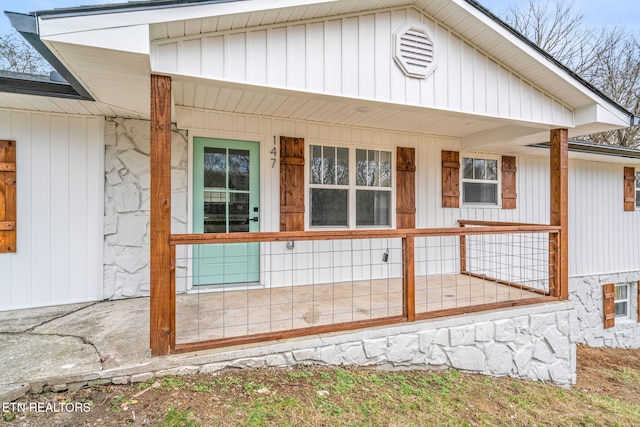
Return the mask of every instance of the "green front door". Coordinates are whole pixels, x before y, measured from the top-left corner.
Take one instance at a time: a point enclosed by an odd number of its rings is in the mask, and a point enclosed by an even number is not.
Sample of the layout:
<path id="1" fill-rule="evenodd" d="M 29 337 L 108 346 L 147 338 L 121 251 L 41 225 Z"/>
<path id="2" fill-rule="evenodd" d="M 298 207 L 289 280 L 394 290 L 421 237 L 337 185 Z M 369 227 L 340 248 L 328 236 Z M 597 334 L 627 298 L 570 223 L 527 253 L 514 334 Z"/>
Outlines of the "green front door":
<path id="1" fill-rule="evenodd" d="M 259 222 L 260 215 L 259 202 L 259 143 L 253 142 L 204 138 L 194 138 L 193 189 L 193 233 L 217 233 L 256 232 L 260 231 Z M 234 243 L 229 244 L 193 245 L 193 285 L 202 285 L 259 282 L 259 243 Z"/>

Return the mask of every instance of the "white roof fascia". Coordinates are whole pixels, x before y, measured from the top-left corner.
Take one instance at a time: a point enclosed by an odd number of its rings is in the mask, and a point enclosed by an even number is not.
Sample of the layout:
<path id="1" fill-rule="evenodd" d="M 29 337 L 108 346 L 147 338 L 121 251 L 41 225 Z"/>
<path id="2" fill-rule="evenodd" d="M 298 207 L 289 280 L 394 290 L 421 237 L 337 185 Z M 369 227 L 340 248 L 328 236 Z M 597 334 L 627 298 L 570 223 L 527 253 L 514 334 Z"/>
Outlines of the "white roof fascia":
<path id="1" fill-rule="evenodd" d="M 577 127 L 593 123 L 604 123 L 614 125 L 618 125 L 623 122 L 623 127 L 629 127 L 628 116 L 618 109 L 608 109 L 604 106 L 600 104 L 595 104 L 590 106 L 582 107 L 574 111 L 576 127 Z"/>
<path id="2" fill-rule="evenodd" d="M 148 55 L 150 54 L 149 29 L 149 25 L 137 25 L 125 27 L 91 30 L 60 35 L 53 35 L 40 38 L 48 42 L 59 42 L 115 50 Z"/>
<path id="3" fill-rule="evenodd" d="M 629 127 L 631 118 L 608 100 L 596 93 L 577 79 L 555 64 L 535 49 L 528 45 L 489 16 L 469 3 L 465 0 L 451 0 L 464 9 L 475 18 L 494 30 L 506 40 L 525 53 L 532 57 L 550 71 L 561 77 L 565 81 L 603 107 L 607 106 L 620 112 L 621 116 L 621 120 L 614 123 L 622 127 Z"/>
<path id="4" fill-rule="evenodd" d="M 204 18 L 214 16 L 230 15 L 251 12 L 335 2 L 340 0 L 246 0 L 244 1 L 232 1 L 224 3 L 196 4 L 189 4 L 153 9 L 143 9 L 115 11 L 111 10 L 84 14 L 50 15 L 38 16 L 39 33 L 40 37 L 46 38 L 51 36 L 101 29 L 143 25 L 158 23 Z"/>

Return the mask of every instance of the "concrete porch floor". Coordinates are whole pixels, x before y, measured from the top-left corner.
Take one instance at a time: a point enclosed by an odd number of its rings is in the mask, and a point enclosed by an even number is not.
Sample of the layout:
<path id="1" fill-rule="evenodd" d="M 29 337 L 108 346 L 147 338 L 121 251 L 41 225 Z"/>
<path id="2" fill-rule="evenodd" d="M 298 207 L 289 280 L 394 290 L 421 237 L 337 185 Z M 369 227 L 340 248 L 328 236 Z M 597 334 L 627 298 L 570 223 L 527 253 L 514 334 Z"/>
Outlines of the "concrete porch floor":
<path id="1" fill-rule="evenodd" d="M 402 278 L 392 278 L 297 286 L 278 287 L 263 289 L 240 289 L 232 286 L 225 289 L 203 291 L 178 296 L 176 304 L 176 343 L 186 343 L 263 333 L 279 332 L 294 329 L 399 316 L 403 314 Z M 447 274 L 445 275 L 417 276 L 415 285 L 416 314 L 507 301 L 544 297 L 540 294 L 466 275 Z"/>
<path id="2" fill-rule="evenodd" d="M 194 373 L 207 364 L 231 365 L 249 354 L 267 354 L 272 350 L 267 346 L 289 346 L 298 341 L 318 340 L 322 335 L 302 337 L 285 341 L 237 346 L 152 358 L 149 349 L 149 298 L 137 298 L 122 300 L 88 303 L 33 309 L 0 312 L 0 402 L 7 402 L 20 397 L 30 390 L 40 390 L 44 387 L 55 389 L 93 384 L 121 383 L 143 381 L 155 375 Z M 225 292 L 226 302 L 235 301 L 240 318 L 262 319 L 269 307 L 259 309 L 247 303 L 258 301 L 269 291 L 272 301 L 280 301 L 275 311 L 285 313 L 288 317 L 280 327 L 319 325 L 330 321 L 369 318 L 401 314 L 401 293 L 400 282 L 386 281 L 370 286 L 349 286 L 350 295 L 343 295 L 345 287 L 340 284 L 324 285 L 314 287 L 282 288 L 278 291 L 260 290 Z M 477 280 L 464 276 L 463 281 L 451 278 L 447 286 L 431 287 L 426 279 L 417 278 L 416 297 L 418 312 L 431 308 L 431 293 L 443 296 L 437 308 L 457 306 L 535 297 L 539 295 L 485 281 L 480 287 Z M 199 298 L 201 304 L 207 299 L 212 305 L 223 293 L 210 292 L 206 294 L 178 296 L 177 308 L 178 335 L 185 340 L 194 338 L 187 333 L 194 328 L 188 326 L 189 316 L 212 318 L 210 312 L 191 310 Z M 253 322 L 263 328 L 277 326 L 278 319 L 272 314 L 269 322 Z M 235 331 L 228 329 L 218 330 L 214 327 L 208 329 L 211 337 L 218 333 L 228 334 Z M 310 299 L 310 291 L 316 298 Z"/>

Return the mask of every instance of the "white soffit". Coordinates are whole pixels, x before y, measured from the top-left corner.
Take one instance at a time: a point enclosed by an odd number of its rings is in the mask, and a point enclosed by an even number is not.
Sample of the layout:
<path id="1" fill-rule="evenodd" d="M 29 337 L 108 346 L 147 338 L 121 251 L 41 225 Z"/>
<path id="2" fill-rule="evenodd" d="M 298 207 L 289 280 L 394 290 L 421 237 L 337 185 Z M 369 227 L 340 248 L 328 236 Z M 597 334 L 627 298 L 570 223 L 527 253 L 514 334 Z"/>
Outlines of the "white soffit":
<path id="1" fill-rule="evenodd" d="M 140 54 L 149 55 L 150 51 L 149 36 L 149 25 L 137 25 L 133 26 L 101 29 L 46 36 L 41 36 L 42 41 L 54 42 L 58 42 L 122 51 Z"/>
<path id="2" fill-rule="evenodd" d="M 319 93 L 300 92 L 291 90 L 185 76 L 173 75 L 173 98 L 176 105 L 208 111 L 212 110 L 233 113 L 275 117 L 324 123 L 330 123 L 407 132 L 456 137 L 463 137 L 471 135 L 487 135 L 483 142 L 491 140 L 490 135 L 508 125 L 527 130 L 523 133 L 527 135 L 535 133 L 537 137 L 532 142 L 543 142 L 548 140 L 548 129 L 539 127 L 534 123 L 478 115 L 417 106 L 412 106 L 388 102 L 336 96 Z M 504 136 L 498 132 L 492 141 L 497 141 Z"/>
<path id="3" fill-rule="evenodd" d="M 203 18 L 211 16 L 228 15 L 293 7 L 306 7 L 312 5 L 338 2 L 341 0 L 246 0 L 244 1 L 232 1 L 221 3 L 195 4 L 177 5 L 173 7 L 163 7 L 144 9 L 127 9 L 125 4 L 121 10 L 110 10 L 95 12 L 45 15 L 39 16 L 39 32 L 41 37 L 48 37 L 54 35 L 108 28 L 114 28 Z"/>
<path id="4" fill-rule="evenodd" d="M 143 54 L 64 43 L 46 41 L 49 47 L 83 86 L 88 89 L 95 100 L 104 104 L 126 111 L 125 117 L 149 117 L 150 75 L 149 55 Z"/>

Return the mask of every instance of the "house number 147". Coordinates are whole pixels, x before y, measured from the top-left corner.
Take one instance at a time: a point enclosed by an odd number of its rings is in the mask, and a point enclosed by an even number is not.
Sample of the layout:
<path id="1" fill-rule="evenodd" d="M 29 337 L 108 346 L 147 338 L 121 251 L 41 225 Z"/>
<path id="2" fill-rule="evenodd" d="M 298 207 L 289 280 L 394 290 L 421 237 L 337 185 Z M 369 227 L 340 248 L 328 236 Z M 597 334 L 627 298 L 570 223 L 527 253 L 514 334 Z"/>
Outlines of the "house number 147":
<path id="1" fill-rule="evenodd" d="M 274 168 L 276 163 L 277 158 L 277 154 L 276 139 L 274 135 L 273 143 L 273 147 L 271 151 L 270 150 L 271 156 L 272 168 Z"/>

